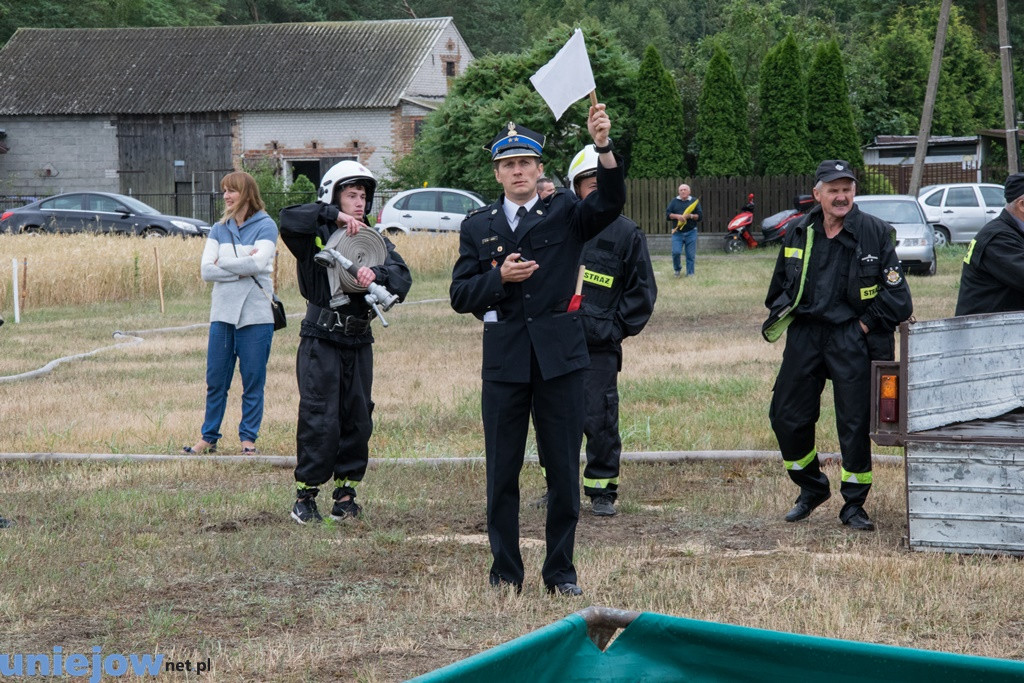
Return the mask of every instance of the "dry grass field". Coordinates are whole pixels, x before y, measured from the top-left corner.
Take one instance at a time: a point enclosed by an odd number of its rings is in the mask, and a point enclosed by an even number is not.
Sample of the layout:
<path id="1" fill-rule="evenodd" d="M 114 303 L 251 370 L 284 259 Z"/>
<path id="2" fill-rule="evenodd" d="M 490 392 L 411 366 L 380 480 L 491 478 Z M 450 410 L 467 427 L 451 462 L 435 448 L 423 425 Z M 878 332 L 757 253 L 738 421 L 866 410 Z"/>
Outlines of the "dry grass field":
<path id="1" fill-rule="evenodd" d="M 364 520 L 306 529 L 290 523 L 291 472 L 266 466 L 193 460 L 170 463 L 40 463 L 0 461 L 0 511 L 18 524 L 0 533 L 0 653 L 65 652 L 157 652 L 175 660 L 211 658 L 214 670 L 202 680 L 400 681 L 494 646 L 594 604 L 833 637 L 999 657 L 1024 658 L 1024 622 L 1019 615 L 1020 563 L 1014 559 L 909 553 L 901 548 L 906 503 L 901 467 L 878 465 L 869 510 L 880 526 L 876 534 L 853 534 L 838 524 L 836 498 L 801 524 L 780 521 L 795 493 L 777 461 L 629 463 L 623 473 L 621 514 L 609 520 L 581 516 L 576 557 L 585 598 L 573 602 L 549 597 L 542 592 L 543 515 L 523 505 L 522 532 L 528 584 L 521 597 L 496 593 L 485 587 L 489 560 L 484 525 L 484 473 L 479 464 L 398 465 L 390 457 L 472 457 L 483 452 L 479 413 L 479 322 L 453 313 L 445 300 L 455 238 L 414 236 L 398 243 L 416 281 L 408 302 L 392 310 L 389 329 L 376 328 L 375 432 L 371 455 L 383 459 L 360 488 Z M 209 289 L 198 279 L 199 241 L 0 236 L 0 310 L 9 323 L 0 329 L 0 377 L 35 370 L 54 358 L 115 346 L 38 378 L 0 384 L 0 452 L 174 453 L 197 436 L 205 393 L 203 374 Z M 760 340 L 764 295 L 775 252 L 735 255 L 700 253 L 697 278 L 674 280 L 667 254 L 654 258 L 661 291 L 653 320 L 641 337 L 628 341 L 621 383 L 624 450 L 775 449 L 765 414 L 782 347 Z M 296 408 L 294 369 L 298 319 L 275 336 L 260 449 L 267 454 L 292 455 Z M 936 278 L 910 278 L 919 320 L 952 314 L 962 249 L 943 252 Z M 21 325 L 11 321 L 10 258 L 29 260 L 29 296 Z M 302 309 L 288 255 L 281 255 L 278 275 L 282 297 L 292 314 Z M 238 390 L 229 399 L 222 453 L 237 449 Z M 827 390 L 820 426 L 819 451 L 838 449 Z M 153 247 L 160 249 L 167 309 L 162 315 L 155 283 Z M 538 468 L 528 465 L 523 474 L 524 499 L 539 494 L 542 484 Z M 115 330 L 134 332 L 139 343 L 117 343 Z"/>

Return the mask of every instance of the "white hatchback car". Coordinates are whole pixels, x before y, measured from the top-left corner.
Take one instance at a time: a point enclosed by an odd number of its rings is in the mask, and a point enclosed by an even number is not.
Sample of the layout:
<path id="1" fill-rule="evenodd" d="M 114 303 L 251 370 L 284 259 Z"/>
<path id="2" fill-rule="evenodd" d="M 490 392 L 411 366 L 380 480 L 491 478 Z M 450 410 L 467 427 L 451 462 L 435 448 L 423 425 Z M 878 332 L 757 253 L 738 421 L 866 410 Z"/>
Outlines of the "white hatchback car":
<path id="1" fill-rule="evenodd" d="M 447 188 L 419 188 L 398 193 L 385 204 L 378 214 L 376 228 L 382 233 L 408 233 L 414 231 L 428 231 L 435 232 L 458 231 L 465 216 L 472 211 L 485 205 L 483 198 L 473 192 Z"/>
<path id="2" fill-rule="evenodd" d="M 970 242 L 978 231 L 987 223 L 999 215 L 1005 205 L 1003 186 L 997 184 L 958 183 L 927 186 L 918 192 L 918 201 L 925 213 L 928 222 L 934 226 L 936 242 L 936 246 L 944 246 L 949 243 L 963 243 Z"/>

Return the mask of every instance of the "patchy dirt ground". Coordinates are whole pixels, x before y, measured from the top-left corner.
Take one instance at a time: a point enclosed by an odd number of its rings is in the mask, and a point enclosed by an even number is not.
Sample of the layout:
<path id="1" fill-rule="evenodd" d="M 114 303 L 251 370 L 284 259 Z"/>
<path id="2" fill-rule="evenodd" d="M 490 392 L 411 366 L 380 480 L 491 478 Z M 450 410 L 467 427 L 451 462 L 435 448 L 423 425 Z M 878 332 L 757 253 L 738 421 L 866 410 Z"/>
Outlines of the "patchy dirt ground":
<path id="1" fill-rule="evenodd" d="M 199 462 L 160 464 L 0 464 L 3 511 L 19 524 L 1 533 L 0 626 L 5 652 L 89 651 L 97 644 L 107 653 L 159 652 L 172 661 L 212 659 L 213 671 L 202 680 L 394 681 L 407 679 L 513 639 L 592 604 L 818 635 L 1004 657 L 1024 657 L 1024 627 L 1013 609 L 1021 580 L 1019 563 L 1005 558 L 952 558 L 935 554 L 911 554 L 900 549 L 904 523 L 902 469 L 878 467 L 869 509 L 879 526 L 877 534 L 856 534 L 838 524 L 838 495 L 800 524 L 780 520 L 796 493 L 776 462 L 630 464 L 625 470 L 618 516 L 593 518 L 585 501 L 577 535 L 576 562 L 585 596 L 573 601 L 545 595 L 539 575 L 544 553 L 544 511 L 527 504 L 543 491 L 538 468 L 524 469 L 521 532 L 527 579 L 523 595 L 495 592 L 485 582 L 490 561 L 485 523 L 482 466 L 383 466 L 370 471 L 360 490 L 364 519 L 303 529 L 287 517 L 293 495 L 289 471 L 246 465 L 217 465 Z"/>

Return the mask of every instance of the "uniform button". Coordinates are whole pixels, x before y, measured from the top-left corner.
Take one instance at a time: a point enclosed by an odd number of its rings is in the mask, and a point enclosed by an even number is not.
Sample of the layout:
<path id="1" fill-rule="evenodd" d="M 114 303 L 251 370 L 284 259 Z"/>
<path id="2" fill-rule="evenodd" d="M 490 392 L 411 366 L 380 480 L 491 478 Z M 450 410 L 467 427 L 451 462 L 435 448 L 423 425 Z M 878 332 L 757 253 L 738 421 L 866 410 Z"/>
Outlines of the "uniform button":
<path id="1" fill-rule="evenodd" d="M 527 321 L 529 323 L 533 322 L 533 318 L 528 316 Z"/>
<path id="2" fill-rule="evenodd" d="M 531 295 L 526 293 L 524 298 L 528 300 L 529 299 L 531 298 Z"/>

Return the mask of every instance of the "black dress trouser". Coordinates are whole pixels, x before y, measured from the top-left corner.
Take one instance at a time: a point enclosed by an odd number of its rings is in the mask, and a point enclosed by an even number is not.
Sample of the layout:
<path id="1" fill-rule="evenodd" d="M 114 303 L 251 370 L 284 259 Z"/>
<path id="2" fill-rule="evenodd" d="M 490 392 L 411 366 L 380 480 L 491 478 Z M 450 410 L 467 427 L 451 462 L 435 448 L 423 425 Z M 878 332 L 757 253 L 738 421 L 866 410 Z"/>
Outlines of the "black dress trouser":
<path id="1" fill-rule="evenodd" d="M 783 359 L 774 388 L 769 415 L 789 476 L 802 490 L 802 495 L 817 500 L 829 493 L 829 481 L 821 470 L 815 444 L 815 427 L 820 415 L 820 398 L 827 378 L 832 381 L 843 474 L 840 490 L 845 502 L 839 516 L 844 522 L 861 509 L 871 487 L 871 455 L 869 431 L 870 413 L 870 357 L 867 340 L 856 318 L 841 324 L 796 320 L 788 329 Z"/>
<path id="2" fill-rule="evenodd" d="M 580 507 L 579 460 L 585 413 L 583 397 L 583 370 L 578 370 L 544 381 L 534 358 L 531 364 L 531 381 L 526 383 L 484 381 L 482 391 L 482 415 L 485 435 L 487 492 L 487 525 L 493 561 L 490 571 L 491 578 L 522 585 L 525 571 L 519 545 L 520 472 L 523 464 L 529 421 L 533 410 L 537 442 L 544 453 L 548 495 L 546 530 L 546 555 L 542 570 L 543 581 L 549 586 L 566 582 L 577 583 L 577 575 L 572 559 Z"/>
<path id="3" fill-rule="evenodd" d="M 355 495 L 355 485 L 363 479 L 368 463 L 369 454 L 368 443 L 372 433 L 372 401 L 373 359 L 372 346 L 368 344 L 353 347 L 343 346 L 316 337 L 301 337 L 298 350 L 296 368 L 300 400 L 297 431 L 297 465 L 295 469 L 295 481 L 313 489 L 327 482 L 333 476 L 335 480 L 334 498 Z"/>

